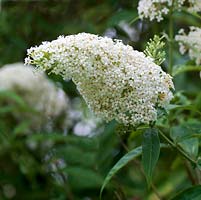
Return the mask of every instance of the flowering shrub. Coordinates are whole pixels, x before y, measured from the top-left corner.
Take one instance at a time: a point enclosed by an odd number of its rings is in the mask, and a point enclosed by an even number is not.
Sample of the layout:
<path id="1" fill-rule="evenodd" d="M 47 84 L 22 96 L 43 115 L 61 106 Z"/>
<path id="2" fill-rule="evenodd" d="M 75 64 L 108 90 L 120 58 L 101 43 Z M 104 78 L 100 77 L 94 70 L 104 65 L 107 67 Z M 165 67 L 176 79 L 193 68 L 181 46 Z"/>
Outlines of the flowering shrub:
<path id="1" fill-rule="evenodd" d="M 154 200 L 161 199 L 182 200 L 187 199 L 191 200 L 201 199 L 201 159 L 200 155 L 201 115 L 201 81 L 199 73 L 201 73 L 200 46 L 201 37 L 200 32 L 200 0 L 176 0 L 102 1 L 98 5 L 94 2 L 77 0 L 75 5 L 74 0 L 62 1 L 58 3 L 48 0 L 43 2 L 39 1 L 34 2 L 30 1 L 14 2 L 2 1 L 0 8 L 0 50 L 1 54 L 0 65 L 23 59 L 27 48 L 27 57 L 25 61 L 28 66 L 3 66 L 0 70 L 0 199 L 8 199 L 81 200 L 116 199 L 120 200 L 131 199 L 143 199 Z M 54 81 L 62 86 L 63 90 L 56 87 Z M 35 72 L 30 65 L 35 66 Z M 62 34 L 67 36 L 58 36 Z"/>

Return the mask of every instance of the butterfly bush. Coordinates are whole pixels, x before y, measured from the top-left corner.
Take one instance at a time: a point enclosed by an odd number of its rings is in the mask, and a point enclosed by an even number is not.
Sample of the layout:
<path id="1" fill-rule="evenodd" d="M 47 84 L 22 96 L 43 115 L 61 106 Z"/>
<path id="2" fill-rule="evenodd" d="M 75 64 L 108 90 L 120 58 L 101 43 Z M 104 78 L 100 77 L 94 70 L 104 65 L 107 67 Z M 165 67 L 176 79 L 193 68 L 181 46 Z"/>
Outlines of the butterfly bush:
<path id="1" fill-rule="evenodd" d="M 180 11 L 183 5 L 183 8 L 186 8 L 186 5 L 188 5 L 187 10 L 189 10 L 191 12 L 200 12 L 201 10 L 201 1 L 199 0 L 140 0 L 138 6 L 138 12 L 140 19 L 147 18 L 151 21 L 152 21 L 155 19 L 159 22 L 163 20 L 164 19 L 163 17 L 169 13 L 172 6 L 174 10 L 178 10 Z"/>
<path id="2" fill-rule="evenodd" d="M 25 64 L 34 64 L 40 69 L 47 72 L 61 75 L 65 79 L 72 79 L 77 86 L 77 88 L 85 100 L 88 105 L 96 115 L 108 121 L 115 119 L 119 122 L 125 124 L 138 125 L 142 123 L 147 124 L 157 119 L 157 107 L 165 107 L 172 98 L 171 88 L 173 88 L 172 78 L 162 70 L 160 66 L 156 65 L 151 58 L 147 57 L 141 52 L 136 51 L 130 46 L 124 45 L 121 41 L 86 33 L 79 33 L 81 34 L 66 36 L 61 36 L 57 39 L 50 42 L 43 42 L 40 46 L 27 49 L 28 56 L 25 60 Z"/>
<path id="3" fill-rule="evenodd" d="M 31 124 L 33 124 L 33 128 L 40 129 L 42 125 L 50 120 L 54 120 L 55 119 L 63 114 L 67 116 L 68 104 L 68 99 L 63 90 L 58 88 L 51 82 L 47 78 L 44 73 L 38 72 L 31 66 L 26 66 L 22 63 L 14 63 L 16 64 L 11 64 L 3 66 L 0 70 L 0 90 L 8 90 L 14 92 L 19 95 L 30 108 L 37 112 L 37 114 L 32 113 L 28 112 L 14 112 L 12 113 L 18 121 L 23 120 L 27 120 L 27 119 L 31 120 Z M 6 103 L 11 103 L 10 101 Z"/>
<path id="4" fill-rule="evenodd" d="M 196 64 L 199 65 L 201 64 L 201 32 L 201 28 L 195 27 L 190 27 L 190 30 L 188 34 L 187 35 L 183 29 L 180 30 L 178 35 L 175 36 L 175 40 L 179 42 L 180 50 L 181 54 L 188 52 L 189 56 L 192 60 L 195 60 Z"/>

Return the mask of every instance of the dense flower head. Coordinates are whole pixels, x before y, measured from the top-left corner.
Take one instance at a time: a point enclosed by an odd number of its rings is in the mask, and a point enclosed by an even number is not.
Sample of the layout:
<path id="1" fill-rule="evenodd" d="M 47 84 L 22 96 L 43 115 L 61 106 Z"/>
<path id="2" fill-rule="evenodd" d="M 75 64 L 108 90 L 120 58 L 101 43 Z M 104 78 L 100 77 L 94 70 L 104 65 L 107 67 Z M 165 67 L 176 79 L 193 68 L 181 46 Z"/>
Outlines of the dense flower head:
<path id="1" fill-rule="evenodd" d="M 182 7 L 186 8 L 191 12 L 200 12 L 201 10 L 201 0 L 159 0 L 140 0 L 138 6 L 138 12 L 140 19 L 147 18 L 151 21 L 155 19 L 159 22 L 163 20 L 163 17 L 169 13 L 172 6 L 173 10 L 177 10 L 180 11 Z"/>
<path id="2" fill-rule="evenodd" d="M 185 33 L 183 29 L 180 30 L 178 35 L 175 36 L 175 40 L 179 42 L 180 50 L 181 54 L 183 54 L 186 52 L 188 52 L 190 58 L 195 61 L 197 65 L 201 64 L 201 32 L 201 28 L 195 27 L 190 27 L 190 30 L 188 34 Z"/>
<path id="3" fill-rule="evenodd" d="M 22 98 L 28 107 L 32 108 L 32 109 L 38 113 L 35 115 L 32 113 L 21 113 L 14 112 L 13 114 L 15 118 L 19 121 L 22 119 L 27 119 L 31 120 L 34 128 L 38 129 L 45 124 L 42 124 L 49 121 L 49 120 L 53 120 L 63 114 L 67 115 L 68 105 L 68 99 L 62 89 L 57 87 L 46 77 L 44 73 L 38 72 L 31 66 L 26 66 L 22 63 L 16 63 L 14 64 L 10 64 L 3 66 L 0 70 L 0 90 L 6 90 L 14 92 Z"/>
<path id="4" fill-rule="evenodd" d="M 159 22 L 162 20 L 163 20 L 163 16 L 168 14 L 172 5 L 173 1 L 171 0 L 140 0 L 138 6 L 138 12 L 139 16 L 141 19 L 145 18 L 149 18 L 151 21 L 155 19 Z M 178 0 L 176 4 L 174 5 L 178 8 L 180 8 L 182 4 L 183 4 L 185 0 Z"/>
<path id="5" fill-rule="evenodd" d="M 98 116 L 108 121 L 115 119 L 119 122 L 125 124 L 130 124 L 135 126 L 143 123 L 147 124 L 157 119 L 157 107 L 165 107 L 167 103 L 171 100 L 172 96 L 170 89 L 174 87 L 170 76 L 163 71 L 160 66 L 156 65 L 151 58 L 147 57 L 141 52 L 136 51 L 130 46 L 124 45 L 121 41 L 86 33 L 79 33 L 81 34 L 66 36 L 61 36 L 57 39 L 50 42 L 44 42 L 39 46 L 28 49 L 28 56 L 25 61 L 28 64 L 35 64 L 39 69 L 53 73 L 62 75 L 64 79 L 72 79 L 77 86 L 79 91 L 92 111 Z"/>

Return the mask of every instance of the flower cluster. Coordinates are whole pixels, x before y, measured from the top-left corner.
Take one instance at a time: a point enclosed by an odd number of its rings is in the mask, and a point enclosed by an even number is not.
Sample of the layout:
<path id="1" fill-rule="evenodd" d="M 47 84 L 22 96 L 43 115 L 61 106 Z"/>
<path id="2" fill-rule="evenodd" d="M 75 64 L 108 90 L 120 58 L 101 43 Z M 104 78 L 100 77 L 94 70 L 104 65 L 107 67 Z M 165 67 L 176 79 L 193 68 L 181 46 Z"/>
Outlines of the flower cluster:
<path id="1" fill-rule="evenodd" d="M 150 22 L 151 21 L 155 19 L 159 22 L 162 20 L 163 20 L 163 16 L 168 14 L 172 5 L 173 1 L 171 0 L 140 0 L 138 6 L 138 12 L 139 16 L 141 19 L 145 18 L 149 18 Z M 177 0 L 179 1 L 174 1 L 176 2 L 174 6 L 177 8 L 180 8 L 183 4 L 185 0 Z"/>
<path id="2" fill-rule="evenodd" d="M 92 111 L 98 116 L 108 121 L 115 119 L 119 122 L 125 124 L 130 124 L 135 126 L 143 123 L 147 124 L 157 119 L 157 107 L 165 107 L 172 98 L 171 88 L 174 87 L 170 76 L 163 71 L 160 66 L 156 65 L 151 58 L 147 57 L 141 52 L 135 51 L 131 46 L 125 45 L 120 41 L 102 37 L 93 34 L 81 33 L 80 34 L 67 36 L 60 36 L 58 39 L 51 42 L 44 42 L 39 46 L 28 49 L 28 56 L 25 61 L 26 64 L 35 64 L 39 69 L 51 73 L 60 74 L 65 79 L 72 79 L 77 86 L 79 91 Z"/>
<path id="3" fill-rule="evenodd" d="M 29 66 L 29 67 L 24 66 L 23 63 L 17 63 L 6 65 L 0 69 L 0 90 L 8 90 L 14 92 L 20 96 L 28 106 L 38 113 L 35 115 L 32 113 L 27 112 L 23 113 L 14 112 L 13 115 L 18 121 L 22 119 L 29 119 L 34 128 L 38 129 L 50 120 L 53 120 L 62 115 L 67 114 L 68 106 L 68 100 L 65 94 L 62 89 L 57 88 L 53 83 L 48 80 L 45 74 L 34 71 L 33 67 Z"/>
<path id="4" fill-rule="evenodd" d="M 189 4 L 188 10 L 191 12 L 201 12 L 201 0 L 188 0 Z"/>
<path id="5" fill-rule="evenodd" d="M 180 47 L 180 51 L 182 55 L 183 54 L 186 52 L 188 52 L 190 58 L 195 61 L 197 65 L 201 64 L 201 32 L 201 28 L 195 27 L 190 27 L 190 32 L 187 34 L 186 35 L 183 29 L 180 30 L 178 35 L 175 36 L 175 40 L 179 42 Z"/>
<path id="6" fill-rule="evenodd" d="M 155 19 L 159 22 L 163 20 L 163 16 L 168 14 L 172 6 L 173 11 L 174 10 L 181 10 L 182 7 L 186 7 L 187 5 L 187 10 L 189 10 L 191 12 L 200 12 L 201 10 L 201 1 L 199 0 L 176 0 L 178 1 L 170 0 L 140 0 L 138 6 L 138 12 L 140 19 L 147 18 L 151 21 Z"/>

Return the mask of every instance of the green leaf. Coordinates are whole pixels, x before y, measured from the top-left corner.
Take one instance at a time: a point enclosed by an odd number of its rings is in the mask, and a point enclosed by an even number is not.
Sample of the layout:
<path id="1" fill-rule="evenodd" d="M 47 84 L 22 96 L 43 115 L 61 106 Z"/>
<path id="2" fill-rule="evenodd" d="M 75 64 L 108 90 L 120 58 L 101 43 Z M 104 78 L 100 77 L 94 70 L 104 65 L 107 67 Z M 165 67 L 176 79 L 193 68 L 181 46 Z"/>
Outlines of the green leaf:
<path id="1" fill-rule="evenodd" d="M 165 108 L 169 111 L 177 109 L 178 111 L 178 109 L 185 110 L 189 110 L 197 113 L 201 115 L 201 112 L 198 110 L 197 109 L 194 105 L 177 105 L 171 104 L 169 105 Z"/>
<path id="2" fill-rule="evenodd" d="M 142 163 L 147 181 L 148 185 L 149 186 L 150 186 L 154 169 L 158 160 L 160 152 L 160 142 L 157 129 L 147 129 L 144 134 L 144 136 L 142 146 Z"/>
<path id="3" fill-rule="evenodd" d="M 109 172 L 104 180 L 104 181 L 101 188 L 100 195 L 100 199 L 102 195 L 102 193 L 105 187 L 114 175 L 129 162 L 135 158 L 141 155 L 142 153 L 142 147 L 140 147 L 142 146 L 138 147 L 132 150 L 123 156 L 112 168 Z"/>
<path id="4" fill-rule="evenodd" d="M 66 143 L 74 145 L 78 145 L 78 146 L 86 151 L 88 150 L 90 151 L 97 150 L 98 147 L 96 139 L 90 138 L 82 137 L 71 135 L 69 135 L 65 136 L 58 133 L 44 134 L 46 133 L 35 133 L 34 135 L 30 135 L 27 140 L 27 142 L 33 141 L 36 142 L 42 142 L 47 141 L 51 142 L 64 144 Z"/>
<path id="5" fill-rule="evenodd" d="M 9 113 L 13 111 L 15 107 L 13 106 L 4 106 L 0 108 L 0 114 L 2 114 Z"/>
<path id="6" fill-rule="evenodd" d="M 14 128 L 13 133 L 17 135 L 18 135 L 26 131 L 26 129 L 27 131 L 31 123 L 31 121 L 26 121 L 28 120 L 24 121 L 20 123 Z"/>
<path id="7" fill-rule="evenodd" d="M 130 21 L 134 18 L 133 17 L 137 16 L 137 12 L 136 14 L 134 10 L 128 10 L 122 9 L 124 10 L 120 10 L 113 15 L 112 14 L 111 18 L 108 19 L 107 23 L 108 27 L 114 26 L 120 24 L 118 23 L 122 21 L 122 20 L 130 22 L 128 21 Z"/>
<path id="8" fill-rule="evenodd" d="M 22 98 L 13 92 L 5 90 L 1 90 L 0 93 L 0 98 L 2 99 L 7 98 L 11 99 L 19 105 L 19 106 L 26 107 L 26 104 Z"/>
<path id="9" fill-rule="evenodd" d="M 95 166 L 96 162 L 96 156 L 95 151 L 89 151 L 89 152 L 84 149 L 84 155 L 83 152 L 83 148 L 79 148 L 81 147 L 77 145 L 73 145 L 69 144 L 67 145 L 63 145 L 59 147 L 58 146 L 56 150 L 55 148 L 55 156 L 58 157 L 62 158 L 68 165 L 75 165 L 80 166 L 91 167 Z"/>
<path id="10" fill-rule="evenodd" d="M 165 42 L 162 41 L 164 37 L 165 36 L 160 37 L 159 35 L 154 35 L 154 36 L 153 40 L 152 37 L 147 43 L 146 47 L 144 51 L 145 55 L 150 57 L 154 59 L 154 61 L 157 65 L 161 65 L 165 60 L 165 51 L 164 46 L 165 48 Z"/>
<path id="11" fill-rule="evenodd" d="M 66 172 L 68 176 L 68 180 L 72 188 L 76 190 L 83 189 L 87 189 L 98 188 L 101 186 L 103 179 L 103 177 L 95 171 L 87 168 L 83 168 L 74 166 L 68 167 L 68 166 L 64 169 L 62 169 L 62 172 Z"/>
<path id="12" fill-rule="evenodd" d="M 113 153 L 114 149 L 118 144 L 118 140 L 115 134 L 114 135 L 114 130 L 116 130 L 117 125 L 115 121 L 112 121 L 106 125 L 103 131 L 103 134 L 100 134 L 98 137 L 98 148 L 97 157 L 98 155 L 97 165 L 100 166 L 101 173 L 103 173 L 104 174 L 108 172 L 108 168 L 111 166 L 112 162 L 111 156 Z"/>
<path id="13" fill-rule="evenodd" d="M 195 158 L 197 157 L 198 153 L 199 146 L 199 142 L 198 138 L 194 138 L 195 134 L 199 134 L 200 132 L 200 130 L 201 124 L 197 123 L 192 123 L 186 122 L 182 124 L 181 125 L 172 127 L 170 133 L 171 138 L 173 139 L 175 143 L 179 145 L 191 156 Z"/>
<path id="14" fill-rule="evenodd" d="M 201 186 L 195 186 L 190 188 L 189 188 L 178 194 L 173 198 L 171 199 L 174 200 L 200 200 L 201 198 Z"/>
<path id="15" fill-rule="evenodd" d="M 175 76 L 181 73 L 189 71 L 201 71 L 201 66 L 192 66 L 186 65 L 183 65 L 179 66 L 175 66 L 173 69 L 173 74 L 171 75 Z"/>

